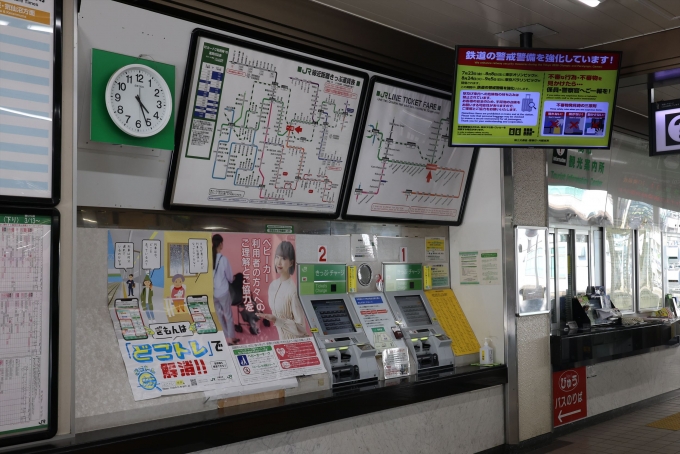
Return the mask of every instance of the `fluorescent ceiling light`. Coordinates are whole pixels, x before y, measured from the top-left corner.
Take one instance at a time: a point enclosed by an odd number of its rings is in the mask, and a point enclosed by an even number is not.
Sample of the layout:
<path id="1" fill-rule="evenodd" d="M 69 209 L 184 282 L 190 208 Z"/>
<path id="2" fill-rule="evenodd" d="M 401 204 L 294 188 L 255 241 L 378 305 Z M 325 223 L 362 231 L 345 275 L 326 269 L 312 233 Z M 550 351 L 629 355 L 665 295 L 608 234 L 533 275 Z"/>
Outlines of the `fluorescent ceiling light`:
<path id="1" fill-rule="evenodd" d="M 9 25 L 9 22 L 8 21 L 0 20 L 0 26 L 5 26 Z"/>
<path id="2" fill-rule="evenodd" d="M 594 7 L 598 6 L 601 2 L 601 0 L 578 0 L 581 2 L 587 5 L 587 6 Z"/>
<path id="3" fill-rule="evenodd" d="M 36 25 L 29 25 L 26 27 L 30 30 L 45 32 L 49 33 L 53 33 L 53 31 L 51 27 Z"/>
<path id="4" fill-rule="evenodd" d="M 86 219 L 88 218 L 83 218 L 83 221 L 93 223 L 97 223 L 97 221 L 96 220 Z"/>

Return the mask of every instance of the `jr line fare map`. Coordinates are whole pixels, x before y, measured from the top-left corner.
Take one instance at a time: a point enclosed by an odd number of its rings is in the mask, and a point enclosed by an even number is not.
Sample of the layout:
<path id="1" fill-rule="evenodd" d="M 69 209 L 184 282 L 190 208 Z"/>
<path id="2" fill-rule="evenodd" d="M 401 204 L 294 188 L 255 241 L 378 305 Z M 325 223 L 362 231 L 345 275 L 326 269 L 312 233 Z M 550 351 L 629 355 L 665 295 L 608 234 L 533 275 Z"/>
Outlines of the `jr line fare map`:
<path id="1" fill-rule="evenodd" d="M 431 220 L 454 223 L 460 219 L 460 209 L 470 170 L 473 153 L 473 148 L 448 148 L 449 120 L 451 103 L 449 99 L 377 82 L 372 86 L 368 114 L 366 120 L 353 182 L 349 192 L 347 216 L 398 218 L 406 216 L 410 219 Z"/>
<path id="2" fill-rule="evenodd" d="M 186 120 L 171 203 L 181 205 L 332 213 L 336 212 L 363 86 L 364 78 L 266 53 L 203 37 L 199 40 Z"/>

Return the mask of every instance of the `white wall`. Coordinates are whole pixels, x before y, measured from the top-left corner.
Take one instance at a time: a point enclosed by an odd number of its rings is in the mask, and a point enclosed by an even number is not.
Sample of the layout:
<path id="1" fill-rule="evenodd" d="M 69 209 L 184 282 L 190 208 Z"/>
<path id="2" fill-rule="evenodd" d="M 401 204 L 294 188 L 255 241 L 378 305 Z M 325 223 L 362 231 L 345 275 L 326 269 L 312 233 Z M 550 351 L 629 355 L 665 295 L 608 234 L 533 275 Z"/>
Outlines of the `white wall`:
<path id="1" fill-rule="evenodd" d="M 353 454 L 422 453 L 471 454 L 504 444 L 503 397 L 503 386 L 498 386 L 477 391 L 425 402 L 339 421 L 202 451 L 201 454 Z"/>
<path id="2" fill-rule="evenodd" d="M 490 337 L 497 362 L 504 362 L 505 348 L 505 328 L 504 324 L 505 316 L 503 298 L 502 267 L 500 272 L 501 280 L 500 285 L 460 285 L 459 252 L 481 250 L 497 250 L 502 254 L 501 170 L 501 149 L 481 149 L 479 155 L 466 208 L 462 225 L 457 227 L 450 227 L 450 272 L 452 288 L 458 299 L 481 345 L 483 345 L 485 337 Z M 500 258 L 499 266 L 503 265 Z"/>

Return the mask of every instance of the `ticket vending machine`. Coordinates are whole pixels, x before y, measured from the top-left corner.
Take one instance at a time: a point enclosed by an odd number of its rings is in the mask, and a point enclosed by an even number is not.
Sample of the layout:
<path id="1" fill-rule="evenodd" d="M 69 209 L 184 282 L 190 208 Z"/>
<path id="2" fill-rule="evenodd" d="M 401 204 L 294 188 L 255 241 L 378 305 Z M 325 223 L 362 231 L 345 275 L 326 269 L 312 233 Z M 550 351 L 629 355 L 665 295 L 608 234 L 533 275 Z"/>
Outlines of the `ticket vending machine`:
<path id="1" fill-rule="evenodd" d="M 424 285 L 422 263 L 383 263 L 384 293 L 397 323 L 400 327 L 405 341 L 410 353 L 416 360 L 418 372 L 450 368 L 454 367 L 454 354 L 451 347 L 451 340 L 438 322 L 434 312 L 423 290 Z"/>
<path id="2" fill-rule="evenodd" d="M 379 374 L 375 359 L 376 351 L 367 338 L 360 321 L 352 305 L 347 292 L 346 264 L 299 264 L 299 290 L 300 300 L 323 359 L 325 367 L 329 372 L 332 386 L 336 387 L 377 381 Z"/>

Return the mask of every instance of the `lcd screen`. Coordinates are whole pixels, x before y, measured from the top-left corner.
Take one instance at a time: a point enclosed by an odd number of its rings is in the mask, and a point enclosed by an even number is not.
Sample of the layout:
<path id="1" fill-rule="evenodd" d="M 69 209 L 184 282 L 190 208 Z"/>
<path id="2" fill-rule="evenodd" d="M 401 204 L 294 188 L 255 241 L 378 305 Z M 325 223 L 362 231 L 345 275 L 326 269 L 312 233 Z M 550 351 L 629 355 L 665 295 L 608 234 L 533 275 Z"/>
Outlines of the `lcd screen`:
<path id="1" fill-rule="evenodd" d="M 331 300 L 313 300 L 312 305 L 324 335 L 335 334 L 340 334 L 350 332 L 356 332 L 354 325 L 348 311 L 345 301 L 342 299 L 335 299 Z"/>
<path id="2" fill-rule="evenodd" d="M 418 295 L 408 295 L 404 296 L 395 296 L 395 300 L 403 315 L 407 325 L 412 326 L 430 325 L 432 323 L 421 297 Z"/>

